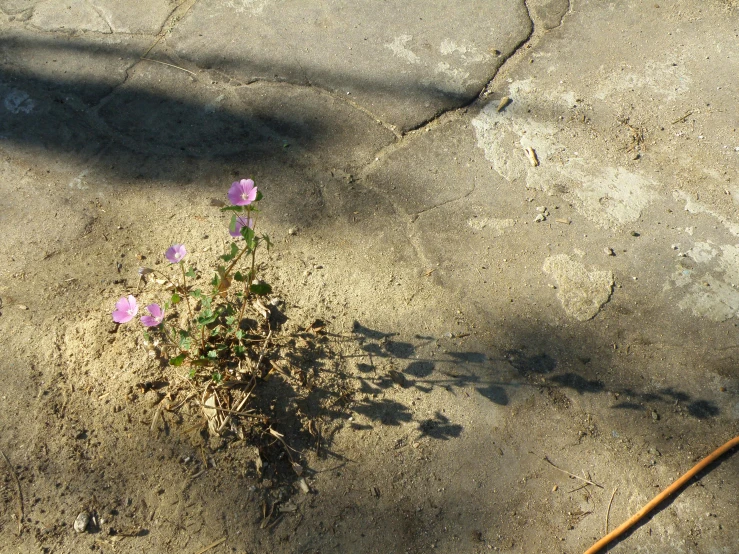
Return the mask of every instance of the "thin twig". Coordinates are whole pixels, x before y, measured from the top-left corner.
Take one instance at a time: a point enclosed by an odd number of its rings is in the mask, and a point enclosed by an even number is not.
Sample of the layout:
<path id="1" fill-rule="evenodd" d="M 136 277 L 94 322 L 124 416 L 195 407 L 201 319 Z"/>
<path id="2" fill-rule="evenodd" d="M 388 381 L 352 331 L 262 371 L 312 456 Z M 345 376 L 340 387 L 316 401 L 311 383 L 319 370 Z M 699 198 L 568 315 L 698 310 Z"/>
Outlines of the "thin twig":
<path id="1" fill-rule="evenodd" d="M 618 487 L 615 487 L 609 502 L 606 515 L 605 526 L 605 534 L 607 535 L 609 531 L 609 516 L 611 508 L 612 503 L 615 496 L 616 490 L 617 492 Z"/>
<path id="2" fill-rule="evenodd" d="M 570 494 L 578 491 L 590 485 L 587 483 L 586 483 L 572 490 L 568 491 L 567 490 L 567 494 Z"/>
<path id="3" fill-rule="evenodd" d="M 562 469 L 557 466 L 549 460 L 547 456 L 544 456 L 544 460 L 556 469 L 572 477 L 580 480 L 597 487 L 603 489 L 604 487 L 598 484 Z"/>
<path id="4" fill-rule="evenodd" d="M 179 66 L 165 62 L 146 57 L 142 57 L 141 60 L 144 60 L 152 62 L 161 64 L 167 66 L 179 69 L 188 73 L 192 74 L 193 76 L 197 76 L 196 73 Z"/>
<path id="5" fill-rule="evenodd" d="M 198 551 L 196 554 L 202 554 L 212 549 L 221 544 L 227 540 L 227 536 L 222 538 L 212 543 Z"/>
<path id="6" fill-rule="evenodd" d="M 681 489 L 693 478 L 715 461 L 731 450 L 739 446 L 739 435 L 714 451 L 684 474 L 667 488 L 655 497 L 637 513 L 609 534 L 599 540 L 584 553 L 587 554 L 595 554 L 600 551 L 640 521 L 648 514 L 665 500 Z"/>
<path id="7" fill-rule="evenodd" d="M 691 110 L 686 113 L 686 114 L 672 122 L 672 124 L 676 124 L 684 121 L 691 115 L 693 114 L 693 110 Z"/>
<path id="8" fill-rule="evenodd" d="M 216 406 L 209 406 L 201 403 L 197 403 L 202 407 L 208 409 L 212 409 L 221 412 L 225 413 L 239 416 L 252 417 L 257 418 L 262 416 L 245 411 L 232 410 Z"/>
<path id="9" fill-rule="evenodd" d="M 21 486 L 20 482 L 14 469 L 8 458 L 2 450 L 0 450 L 0 453 L 3 457 L 16 483 L 18 492 L 18 536 L 22 535 L 22 530 L 24 515 L 23 502 L 23 498 Z"/>

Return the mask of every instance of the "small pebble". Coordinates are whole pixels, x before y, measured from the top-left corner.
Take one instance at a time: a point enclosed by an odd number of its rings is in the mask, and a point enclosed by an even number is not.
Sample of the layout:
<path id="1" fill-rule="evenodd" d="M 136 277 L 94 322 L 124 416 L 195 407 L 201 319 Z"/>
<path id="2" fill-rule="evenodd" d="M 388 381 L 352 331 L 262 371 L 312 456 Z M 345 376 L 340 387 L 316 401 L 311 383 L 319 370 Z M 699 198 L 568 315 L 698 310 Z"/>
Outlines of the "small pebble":
<path id="1" fill-rule="evenodd" d="M 28 307 L 26 305 L 20 304 L 18 306 L 19 309 L 24 310 L 28 310 Z"/>
<path id="2" fill-rule="evenodd" d="M 536 211 L 540 213 L 545 213 L 547 210 L 548 209 L 544 206 L 538 206 L 537 208 L 536 206 Z"/>
<path id="3" fill-rule="evenodd" d="M 535 223 L 546 221 L 546 216 L 544 215 L 545 214 L 539 213 L 534 220 Z"/>
<path id="4" fill-rule="evenodd" d="M 310 492 L 310 488 L 305 479 L 301 478 L 298 482 L 298 485 L 301 491 L 305 494 L 311 493 Z"/>
<path id="5" fill-rule="evenodd" d="M 552 492 L 556 492 L 558 489 L 558 485 L 554 485 L 552 489 Z"/>
<path id="6" fill-rule="evenodd" d="M 288 230 L 288 234 L 292 236 L 296 235 L 297 233 L 297 229 L 295 228 L 289 228 Z"/>
<path id="7" fill-rule="evenodd" d="M 73 525 L 75 532 L 80 533 L 84 532 L 87 528 L 90 518 L 89 514 L 86 512 L 81 512 L 75 520 Z"/>
<path id="8" fill-rule="evenodd" d="M 604 250 L 605 254 L 609 256 L 615 256 L 615 253 L 613 249 L 609 247 L 605 247 Z"/>

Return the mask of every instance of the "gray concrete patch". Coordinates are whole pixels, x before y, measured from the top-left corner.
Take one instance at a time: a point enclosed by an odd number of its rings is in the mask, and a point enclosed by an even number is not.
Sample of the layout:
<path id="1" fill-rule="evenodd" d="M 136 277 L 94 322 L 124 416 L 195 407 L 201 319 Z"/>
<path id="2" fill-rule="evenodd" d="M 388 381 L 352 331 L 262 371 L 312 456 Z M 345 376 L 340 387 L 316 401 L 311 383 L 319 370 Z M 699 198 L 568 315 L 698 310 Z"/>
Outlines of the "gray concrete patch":
<path id="1" fill-rule="evenodd" d="M 4 13 L 13 15 L 21 13 L 31 9 L 35 5 L 39 3 L 39 0 L 0 0 L 0 8 Z"/>
<path id="2" fill-rule="evenodd" d="M 94 6 L 84 0 L 68 0 L 62 5 L 54 0 L 48 0 L 39 3 L 34 6 L 30 22 L 33 26 L 45 31 L 62 31 L 71 33 L 79 31 L 89 31 L 103 33 L 112 33 L 111 28 Z"/>
<path id="3" fill-rule="evenodd" d="M 98 12 L 104 19 L 113 33 L 157 34 L 175 6 L 173 2 L 166 0 L 155 0 L 146 2 L 145 6 L 125 0 L 90 0 L 90 4 L 95 7 Z"/>
<path id="4" fill-rule="evenodd" d="M 568 315 L 580 321 L 586 321 L 596 316 L 602 307 L 610 298 L 614 283 L 613 274 L 609 271 L 596 270 L 588 271 L 585 265 L 566 255 L 563 254 L 547 258 L 544 262 L 543 271 L 551 276 L 556 280 L 559 289 L 557 295 Z"/>
<path id="5" fill-rule="evenodd" d="M 492 2 L 468 1 L 456 3 L 452 11 L 446 3 L 427 4 L 420 13 L 414 5 L 402 1 L 349 3 L 339 0 L 323 4 L 298 4 L 266 0 L 225 2 L 206 0 L 196 4 L 186 19 L 173 32 L 164 45 L 177 58 L 191 61 L 204 68 L 216 66 L 242 80 L 283 80 L 320 87 L 349 97 L 383 121 L 395 126 L 401 132 L 419 125 L 443 111 L 463 105 L 473 100 L 492 77 L 502 62 L 529 34 L 531 27 L 523 2 L 498 0 Z"/>

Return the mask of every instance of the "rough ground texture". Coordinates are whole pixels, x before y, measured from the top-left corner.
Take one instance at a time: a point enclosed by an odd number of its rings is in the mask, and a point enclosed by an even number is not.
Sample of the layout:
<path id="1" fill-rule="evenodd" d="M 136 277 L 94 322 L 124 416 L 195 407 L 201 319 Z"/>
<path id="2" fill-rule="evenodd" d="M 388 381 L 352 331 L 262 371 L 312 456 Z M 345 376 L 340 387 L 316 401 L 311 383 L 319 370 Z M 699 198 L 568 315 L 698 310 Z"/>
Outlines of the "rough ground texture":
<path id="1" fill-rule="evenodd" d="M 202 552 L 296 553 L 395 552 L 582 552 L 604 533 L 609 506 L 611 529 L 739 429 L 739 115 L 739 7 L 729 0 L 590 1 L 580 0 L 377 2 L 250 0 L 119 0 L 0 0 L 0 426 L 0 467 L 0 548 L 4 552 Z M 346 392 L 333 405 L 286 397 L 322 429 L 319 449 L 286 420 L 274 424 L 301 454 L 310 493 L 303 493 L 295 475 L 281 473 L 276 450 L 260 454 L 252 442 L 208 435 L 196 405 L 153 421 L 164 393 L 187 384 L 185 376 L 148 355 L 136 326 L 115 327 L 109 316 L 118 297 L 138 291 L 138 265 L 158 262 L 171 242 L 186 242 L 198 267 L 205 271 L 225 238 L 225 218 L 211 205 L 236 177 L 253 177 L 266 196 L 260 223 L 277 244 L 265 262 L 291 329 L 303 329 L 318 317 L 328 322 L 311 370 L 338 379 Z M 611 550 L 615 552 L 730 554 L 739 551 L 739 454 L 725 459 Z M 72 523 L 85 510 L 98 523 L 77 534 Z M 165 378 L 163 390 L 140 393 L 137 383 Z M 588 486 L 551 466 L 543 459 L 603 487 Z"/>

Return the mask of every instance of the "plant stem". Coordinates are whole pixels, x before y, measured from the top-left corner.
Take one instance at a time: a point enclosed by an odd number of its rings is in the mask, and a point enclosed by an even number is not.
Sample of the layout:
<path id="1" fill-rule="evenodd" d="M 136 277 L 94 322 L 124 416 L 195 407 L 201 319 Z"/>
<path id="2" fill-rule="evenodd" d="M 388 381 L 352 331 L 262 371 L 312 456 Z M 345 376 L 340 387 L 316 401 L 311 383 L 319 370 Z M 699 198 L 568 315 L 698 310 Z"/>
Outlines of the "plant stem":
<path id="1" fill-rule="evenodd" d="M 224 277 L 228 277 L 229 274 L 243 255 L 245 253 L 249 250 L 249 246 L 247 244 L 244 249 L 233 259 L 231 263 L 227 268 L 225 272 Z M 251 218 L 250 216 L 252 212 L 250 208 L 251 207 L 247 207 L 246 216 L 247 223 Z M 256 216 L 252 221 L 252 225 L 251 229 L 254 231 L 256 227 Z"/>
<path id="2" fill-rule="evenodd" d="M 182 283 L 183 294 L 185 298 L 189 314 L 190 322 L 193 320 L 193 316 L 190 305 L 189 300 L 189 294 L 186 283 L 186 277 L 184 265 L 181 261 L 180 265 L 182 273 L 183 285 Z M 188 329 L 190 329 L 192 325 L 188 324 Z"/>

